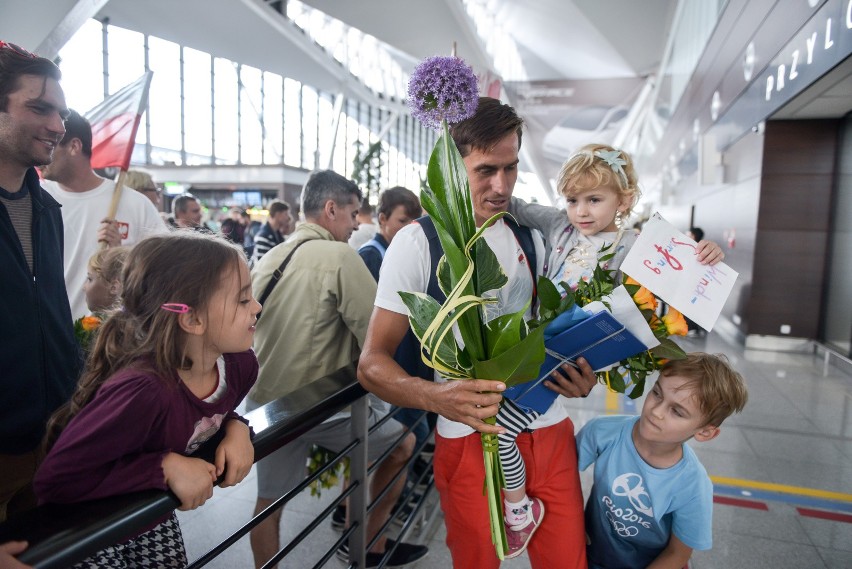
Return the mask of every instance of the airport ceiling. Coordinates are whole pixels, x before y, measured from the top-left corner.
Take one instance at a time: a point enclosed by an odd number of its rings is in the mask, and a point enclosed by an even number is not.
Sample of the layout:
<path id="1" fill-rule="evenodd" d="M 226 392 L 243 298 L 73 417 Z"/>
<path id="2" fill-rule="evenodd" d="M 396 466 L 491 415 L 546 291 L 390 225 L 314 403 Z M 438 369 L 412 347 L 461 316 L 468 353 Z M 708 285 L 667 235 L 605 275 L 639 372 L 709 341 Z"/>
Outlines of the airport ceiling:
<path id="1" fill-rule="evenodd" d="M 351 78 L 342 78 L 338 66 L 315 45 L 311 48 L 287 21 L 263 0 L 3 0 L 0 10 L 0 37 L 46 54 L 57 50 L 86 17 L 109 18 L 109 23 L 153 35 L 220 56 L 294 78 L 328 91 L 339 89 L 359 94 L 349 83 Z M 514 40 L 529 79 L 575 79 L 642 76 L 655 72 L 661 59 L 677 0 L 481 0 L 493 17 Z M 304 0 L 310 5 L 392 46 L 398 53 L 398 59 L 407 72 L 423 57 L 449 53 L 455 41 L 458 54 L 479 70 L 495 68 L 460 0 Z"/>

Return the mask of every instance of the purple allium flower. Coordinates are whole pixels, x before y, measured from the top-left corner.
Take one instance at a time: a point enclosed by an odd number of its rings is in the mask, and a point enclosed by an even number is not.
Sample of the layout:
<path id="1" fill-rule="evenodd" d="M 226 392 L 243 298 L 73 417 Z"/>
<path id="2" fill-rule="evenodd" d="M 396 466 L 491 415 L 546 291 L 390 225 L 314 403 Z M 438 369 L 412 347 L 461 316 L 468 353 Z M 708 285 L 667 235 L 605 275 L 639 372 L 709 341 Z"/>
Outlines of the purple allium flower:
<path id="1" fill-rule="evenodd" d="M 408 85 L 408 104 L 412 115 L 428 127 L 439 129 L 442 120 L 446 120 L 450 125 L 471 117 L 475 113 L 478 103 L 478 83 L 472 68 L 459 58 L 453 57 L 432 56 L 420 63 L 413 72 Z"/>

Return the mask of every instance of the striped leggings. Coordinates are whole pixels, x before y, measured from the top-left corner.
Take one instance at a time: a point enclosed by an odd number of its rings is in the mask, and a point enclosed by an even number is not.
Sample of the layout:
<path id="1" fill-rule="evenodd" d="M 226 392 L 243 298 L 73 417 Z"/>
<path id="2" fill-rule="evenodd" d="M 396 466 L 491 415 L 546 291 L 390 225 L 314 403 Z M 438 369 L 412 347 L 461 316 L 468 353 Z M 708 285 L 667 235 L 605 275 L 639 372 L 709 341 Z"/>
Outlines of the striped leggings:
<path id="1" fill-rule="evenodd" d="M 504 473 L 507 490 L 513 490 L 523 487 L 526 482 L 526 471 L 523 459 L 516 444 L 516 437 L 535 420 L 540 414 L 532 410 L 524 411 L 509 399 L 505 398 L 496 417 L 496 423 L 506 429 L 505 433 L 498 435 L 498 444 L 499 454 Z"/>

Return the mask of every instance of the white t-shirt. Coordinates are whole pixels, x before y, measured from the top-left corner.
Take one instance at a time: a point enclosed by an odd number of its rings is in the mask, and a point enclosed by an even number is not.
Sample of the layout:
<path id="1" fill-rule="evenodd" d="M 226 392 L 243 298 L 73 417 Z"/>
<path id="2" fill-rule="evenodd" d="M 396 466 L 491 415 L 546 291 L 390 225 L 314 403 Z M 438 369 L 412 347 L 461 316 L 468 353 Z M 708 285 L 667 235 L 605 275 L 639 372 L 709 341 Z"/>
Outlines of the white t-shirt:
<path id="1" fill-rule="evenodd" d="M 373 238 L 378 231 L 378 227 L 376 224 L 368 223 L 360 223 L 358 229 L 351 234 L 348 244 L 357 251 L 361 246 Z"/>
<path id="2" fill-rule="evenodd" d="M 387 251 L 381 267 L 375 306 L 400 314 L 408 315 L 407 308 L 399 295 L 398 291 L 425 292 L 428 286 L 431 261 L 428 241 L 420 224 L 412 223 L 398 232 Z M 533 290 L 533 276 L 519 242 L 503 220 L 499 220 L 485 231 L 484 236 L 510 281 L 497 292 L 498 303 L 489 310 L 489 320 L 497 316 L 521 310 L 530 301 Z M 536 429 L 556 424 L 568 416 L 567 399 L 559 395 L 549 410 L 532 423 L 529 428 Z M 474 433 L 473 429 L 462 423 L 451 421 L 439 415 L 437 427 L 439 434 L 446 438 L 457 438 Z M 538 233 L 534 231 L 537 262 L 535 275 L 541 274 L 545 256 L 543 244 Z M 447 381 L 436 373 L 435 380 L 440 382 Z"/>
<path id="3" fill-rule="evenodd" d="M 97 235 L 101 220 L 107 216 L 113 193 L 114 181 L 105 179 L 96 189 L 85 192 L 70 192 L 63 189 L 55 181 L 41 180 L 41 186 L 61 204 L 64 232 L 64 276 L 73 319 L 77 319 L 89 313 L 82 288 L 85 283 L 89 259 L 98 249 Z M 129 188 L 123 188 L 116 214 L 123 245 L 133 245 L 146 236 L 169 232 L 153 204 L 142 194 Z"/>

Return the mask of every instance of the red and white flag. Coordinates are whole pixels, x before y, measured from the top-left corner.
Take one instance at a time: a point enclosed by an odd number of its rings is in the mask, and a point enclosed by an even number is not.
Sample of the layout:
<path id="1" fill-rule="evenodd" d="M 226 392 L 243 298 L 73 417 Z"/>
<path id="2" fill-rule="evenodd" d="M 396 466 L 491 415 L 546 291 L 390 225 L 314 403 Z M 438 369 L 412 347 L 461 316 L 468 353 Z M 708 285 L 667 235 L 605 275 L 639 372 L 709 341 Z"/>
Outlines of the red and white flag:
<path id="1" fill-rule="evenodd" d="M 95 169 L 114 167 L 126 170 L 129 165 L 137 131 L 141 117 L 147 104 L 149 88 L 153 72 L 148 71 L 138 79 L 105 99 L 85 114 L 91 125 L 93 135 L 91 165 Z"/>

